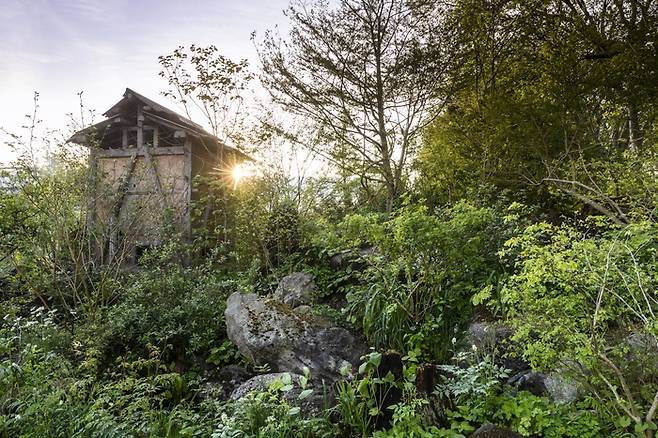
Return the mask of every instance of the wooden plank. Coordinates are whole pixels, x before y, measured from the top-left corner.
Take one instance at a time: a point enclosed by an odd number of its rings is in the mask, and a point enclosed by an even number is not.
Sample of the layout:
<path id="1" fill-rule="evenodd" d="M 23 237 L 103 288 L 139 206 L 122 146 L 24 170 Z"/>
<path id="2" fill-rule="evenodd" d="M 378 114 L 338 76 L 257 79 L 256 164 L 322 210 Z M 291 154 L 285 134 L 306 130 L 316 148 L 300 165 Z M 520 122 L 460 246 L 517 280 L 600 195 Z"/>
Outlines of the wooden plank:
<path id="1" fill-rule="evenodd" d="M 128 195 L 133 195 L 137 196 L 146 195 L 150 195 L 155 193 L 155 191 L 149 190 L 129 190 L 125 193 Z M 188 190 L 182 189 L 171 189 L 166 193 L 170 194 L 174 194 L 179 193 L 186 194 Z"/>
<path id="2" fill-rule="evenodd" d="M 138 106 L 137 115 L 137 149 L 140 150 L 143 146 L 143 125 L 144 117 L 141 106 Z"/>
<path id="3" fill-rule="evenodd" d="M 122 158 L 131 157 L 134 152 L 135 154 L 135 148 L 131 149 L 97 149 L 96 154 L 97 158 Z M 151 156 L 172 155 L 182 155 L 186 154 L 184 146 L 177 146 L 173 147 L 159 147 L 147 148 Z M 142 156 L 144 154 L 138 151 L 138 156 Z"/>

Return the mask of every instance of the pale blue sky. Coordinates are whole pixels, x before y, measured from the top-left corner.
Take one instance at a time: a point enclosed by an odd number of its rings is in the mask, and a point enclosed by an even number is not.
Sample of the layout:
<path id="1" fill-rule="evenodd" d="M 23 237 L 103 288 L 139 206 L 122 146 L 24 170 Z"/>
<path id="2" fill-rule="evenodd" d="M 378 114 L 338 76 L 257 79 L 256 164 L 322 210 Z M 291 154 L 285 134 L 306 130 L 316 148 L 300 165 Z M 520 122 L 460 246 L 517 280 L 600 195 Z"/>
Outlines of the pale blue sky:
<path id="1" fill-rule="evenodd" d="M 251 31 L 261 32 L 276 25 L 285 26 L 286 20 L 282 12 L 289 0 L 131 0 L 0 0 L 0 101 L 0 126 L 15 133 L 24 122 L 24 114 L 31 112 L 33 91 L 40 91 L 41 117 L 49 128 L 59 128 L 66 123 L 66 113 L 77 111 L 77 92 L 83 91 L 86 104 L 102 113 L 120 98 L 125 88 L 129 87 L 170 106 L 159 94 L 166 84 L 158 75 L 157 55 L 169 53 L 177 46 L 195 43 L 199 45 L 215 44 L 223 54 L 235 59 L 247 57 L 255 68 L 256 54 L 250 38 Z M 0 164 L 12 157 L 3 144 L 0 148 Z"/>

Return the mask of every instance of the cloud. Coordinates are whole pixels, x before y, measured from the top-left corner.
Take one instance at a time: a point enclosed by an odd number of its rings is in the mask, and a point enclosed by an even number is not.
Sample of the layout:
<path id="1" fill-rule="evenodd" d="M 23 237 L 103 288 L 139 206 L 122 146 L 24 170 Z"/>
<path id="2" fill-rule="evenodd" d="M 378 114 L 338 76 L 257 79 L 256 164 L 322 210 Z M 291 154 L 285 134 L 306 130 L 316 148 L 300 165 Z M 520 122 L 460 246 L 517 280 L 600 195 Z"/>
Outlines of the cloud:
<path id="1" fill-rule="evenodd" d="M 112 2 L 96 0 L 68 0 L 60 2 L 69 12 L 73 13 L 79 17 L 86 20 L 98 22 L 104 22 L 114 20 L 119 18 L 114 9 L 111 9 L 107 4 Z"/>
<path id="2" fill-rule="evenodd" d="M 75 108 L 77 91 L 85 90 L 85 100 L 90 106 L 104 110 L 118 99 L 126 86 L 134 87 L 148 96 L 157 98 L 165 83 L 156 75 L 159 70 L 157 56 L 171 52 L 178 44 L 216 44 L 222 54 L 235 58 L 248 57 L 255 63 L 255 51 L 248 37 L 253 29 L 262 30 L 284 20 L 280 13 L 289 0 L 192 0 L 186 3 L 180 0 L 0 0 L 0 18 L 4 19 L 0 31 L 0 124 L 12 129 L 21 125 L 23 112 L 29 110 L 33 90 L 42 92 L 43 117 L 52 126 L 58 126 L 64 114 Z"/>

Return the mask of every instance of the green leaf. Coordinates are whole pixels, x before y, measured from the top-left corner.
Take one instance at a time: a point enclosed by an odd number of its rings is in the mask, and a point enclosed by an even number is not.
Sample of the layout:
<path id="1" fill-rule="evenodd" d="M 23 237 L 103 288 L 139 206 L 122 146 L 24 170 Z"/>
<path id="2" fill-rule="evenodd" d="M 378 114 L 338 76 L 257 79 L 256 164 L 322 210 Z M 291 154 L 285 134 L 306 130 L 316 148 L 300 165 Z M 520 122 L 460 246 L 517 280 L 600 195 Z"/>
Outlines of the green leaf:
<path id="1" fill-rule="evenodd" d="M 379 407 L 371 407 L 368 413 L 371 416 L 375 416 L 379 415 L 381 411 L 380 411 Z"/>
<path id="2" fill-rule="evenodd" d="M 472 305 L 477 306 L 483 304 L 487 301 L 492 297 L 493 287 L 492 285 L 488 285 L 482 289 L 478 292 L 473 295 L 471 299 Z"/>
<path id="3" fill-rule="evenodd" d="M 374 367 L 378 367 L 381 363 L 382 356 L 381 353 L 377 352 L 373 352 L 369 354 L 369 357 L 368 362 L 374 366 Z"/>

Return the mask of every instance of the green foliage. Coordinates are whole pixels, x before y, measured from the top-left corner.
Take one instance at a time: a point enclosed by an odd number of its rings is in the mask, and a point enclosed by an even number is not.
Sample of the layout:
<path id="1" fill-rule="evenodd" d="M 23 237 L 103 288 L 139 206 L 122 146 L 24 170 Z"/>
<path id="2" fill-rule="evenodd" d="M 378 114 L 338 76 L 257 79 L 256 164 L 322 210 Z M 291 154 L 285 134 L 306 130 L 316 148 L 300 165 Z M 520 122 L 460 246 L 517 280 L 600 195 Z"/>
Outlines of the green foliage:
<path id="1" fill-rule="evenodd" d="M 581 229 L 568 225 L 554 226 L 544 223 L 532 224 L 522 235 L 507 242 L 504 253 L 515 252 L 518 272 L 508 280 L 502 293 L 508 316 L 513 318 L 519 330 L 518 337 L 527 341 L 527 357 L 537 366 L 544 366 L 567 357 L 585 360 L 591 352 L 590 337 L 594 334 L 603 344 L 607 334 L 614 332 L 630 334 L 636 330 L 653 332 L 655 324 L 652 315 L 656 309 L 655 304 L 656 258 L 658 230 L 653 223 L 643 223 L 620 229 L 599 228 L 592 221 L 590 227 Z M 515 318 L 522 313 L 524 318 Z"/>
<path id="2" fill-rule="evenodd" d="M 192 249 L 200 256 L 206 257 L 210 255 L 216 260 L 218 269 L 238 271 L 249 269 L 256 261 L 258 268 L 267 271 L 284 265 L 300 251 L 301 235 L 304 219 L 299 216 L 299 206 L 285 176 L 276 171 L 262 175 L 254 175 L 241 181 L 233 186 L 223 178 L 215 179 L 196 177 L 195 184 L 201 194 L 193 203 L 194 244 Z"/>
<path id="3" fill-rule="evenodd" d="M 358 378 L 336 382 L 337 404 L 336 409 L 341 421 L 341 426 L 347 435 L 367 437 L 372 432 L 376 416 L 381 414 L 381 407 L 378 403 L 376 385 L 384 383 L 388 386 L 394 384 L 394 378 L 392 374 L 381 376 L 377 375 L 377 370 L 381 362 L 381 353 L 373 352 L 363 358 L 365 360 L 359 368 Z M 350 370 L 346 369 L 342 372 L 347 378 Z"/>
<path id="4" fill-rule="evenodd" d="M 292 390 L 295 384 L 289 373 L 284 373 L 281 379 L 274 381 L 265 392 L 253 392 L 237 402 L 227 410 L 230 416 L 226 413 L 222 415 L 219 425 L 212 434 L 212 438 L 255 437 L 302 438 L 325 437 L 332 437 L 337 436 L 338 431 L 335 425 L 330 422 L 327 416 L 308 418 L 303 417 L 298 406 L 293 407 L 281 397 Z M 309 374 L 307 369 L 305 374 L 300 377 L 299 384 L 301 391 L 297 397 L 298 402 L 305 399 L 314 391 L 307 388 Z"/>
<path id="5" fill-rule="evenodd" d="M 439 368 L 448 374 L 449 378 L 444 376 L 444 381 L 438 384 L 434 394 L 444 397 L 448 397 L 456 404 L 472 399 L 477 399 L 479 396 L 485 398 L 490 395 L 501 389 L 501 381 L 509 377 L 509 371 L 501 367 L 494 364 L 490 357 L 486 357 L 483 361 L 474 364 L 466 368 L 454 365 L 443 365 Z M 459 356 L 457 360 L 463 359 Z"/>
<path id="6" fill-rule="evenodd" d="M 272 266 L 277 267 L 288 257 L 298 252 L 300 248 L 300 232 L 299 215 L 296 205 L 289 201 L 275 206 L 267 217 L 267 224 L 265 232 L 265 245 L 269 262 Z"/>
<path id="7" fill-rule="evenodd" d="M 71 354 L 70 337 L 57 326 L 54 313 L 37 309 L 27 316 L 19 316 L 3 303 L 6 314 L 0 327 L 0 423 L 0 437 L 62 437 L 87 436 L 110 437 L 165 437 L 174 438 L 210 436 L 214 419 L 219 413 L 217 406 L 200 406 L 193 409 L 198 383 L 196 378 L 175 373 L 157 374 L 145 377 L 117 376 L 111 381 L 96 380 L 95 375 L 85 374 L 85 366 L 78 366 L 65 356 Z"/>
<path id="8" fill-rule="evenodd" d="M 235 356 L 223 342 L 225 338 L 224 311 L 228 295 L 236 290 L 236 284 L 204 267 L 188 268 L 170 266 L 165 269 L 155 269 L 141 272 L 135 276 L 122 297 L 122 301 L 108 310 L 106 318 L 92 327 L 89 336 L 94 338 L 106 361 L 123 355 L 129 362 L 137 358 L 148 358 L 156 355 L 162 363 L 167 364 L 173 361 L 193 362 L 195 357 L 203 359 L 210 358 L 218 364 Z"/>
<path id="9" fill-rule="evenodd" d="M 451 430 L 462 433 L 472 432 L 478 425 L 489 422 L 506 426 L 524 436 L 563 437 L 599 437 L 602 429 L 599 420 L 586 403 L 575 406 L 558 405 L 543 397 L 535 396 L 527 392 L 512 393 L 502 383 L 508 376 L 507 371 L 493 364 L 490 357 L 485 357 L 482 361 L 476 362 L 465 368 L 457 366 L 442 366 L 446 373 L 437 387 L 436 395 L 447 398 L 453 408 L 447 412 Z"/>
<path id="10" fill-rule="evenodd" d="M 466 403 L 458 406 L 448 414 L 453 429 L 464 431 L 472 430 L 479 424 L 490 422 L 508 427 L 523 436 L 538 436 L 555 438 L 562 437 L 596 437 L 601 436 L 602 430 L 600 422 L 596 416 L 585 406 L 579 406 L 575 408 L 552 403 L 546 398 L 538 397 L 526 392 L 515 393 L 491 394 L 487 398 L 471 399 Z"/>
<path id="11" fill-rule="evenodd" d="M 462 435 L 447 429 L 440 429 L 435 426 L 428 426 L 424 424 L 418 412 L 422 407 L 428 403 L 426 399 L 416 398 L 409 401 L 393 406 L 393 417 L 392 426 L 387 430 L 376 431 L 372 436 L 376 438 L 403 438 L 407 437 L 420 438 L 447 437 L 445 438 L 462 438 Z"/>
<path id="12" fill-rule="evenodd" d="M 590 2 L 571 8 L 558 1 L 485 2 L 460 0 L 450 9 L 451 25 L 457 35 L 454 47 L 460 62 L 455 64 L 450 75 L 457 92 L 426 131 L 417 166 L 420 172 L 418 188 L 434 202 L 455 202 L 460 199 L 497 199 L 504 190 L 516 200 L 542 206 L 545 211 L 569 212 L 574 208 L 593 209 L 607 207 L 610 199 L 637 202 L 628 198 L 639 195 L 646 200 L 655 181 L 653 174 L 642 164 L 655 161 L 656 130 L 655 87 L 650 86 L 656 78 L 655 57 L 643 55 L 655 42 L 656 16 L 652 14 L 627 20 L 628 11 L 640 7 L 635 0 L 620 2 L 610 9 L 604 4 Z M 555 182 L 551 178 L 584 183 L 587 187 Z M 617 169 L 621 173 L 597 172 L 604 168 Z"/>
<path id="13" fill-rule="evenodd" d="M 96 231 L 85 226 L 87 197 L 86 184 L 87 168 L 79 156 L 68 155 L 71 151 L 65 151 L 54 157 L 52 167 L 48 169 L 36 170 L 33 163 L 26 158 L 17 164 L 18 170 L 10 179 L 14 191 L 0 193 L 0 236 L 1 264 L 10 273 L 9 280 L 23 293 L 39 298 L 42 303 L 53 303 L 69 313 L 77 312 L 90 316 L 116 298 L 119 275 L 114 264 L 98 268 L 90 248 L 97 236 Z"/>
<path id="14" fill-rule="evenodd" d="M 560 363 L 571 370 L 572 377 L 582 381 L 595 397 L 608 403 L 600 408 L 612 416 L 629 415 L 640 428 L 644 423 L 642 412 L 648 410 L 655 399 L 658 387 L 655 359 L 657 341 L 656 324 L 658 273 L 657 267 L 658 229 L 655 223 L 643 222 L 622 228 L 606 226 L 604 221 L 592 220 L 578 227 L 566 224 L 560 226 L 538 223 L 527 228 L 524 233 L 508 242 L 504 253 L 515 253 L 517 273 L 509 278 L 501 294 L 508 316 L 517 328 L 516 337 L 524 345 L 526 358 L 536 367 L 548 367 Z"/>
<path id="15" fill-rule="evenodd" d="M 364 281 L 367 286 L 353 288 L 348 297 L 352 317 L 361 321 L 365 334 L 374 346 L 409 351 L 418 348 L 429 358 L 446 360 L 450 355 L 450 339 L 458 333 L 471 313 L 471 297 L 497 287 L 498 281 L 505 273 L 496 254 L 497 250 L 514 231 L 514 222 L 506 222 L 491 209 L 474 207 L 464 202 L 434 215 L 430 214 L 425 207 L 410 205 L 397 211 L 391 220 L 377 223 L 373 217 L 348 217 L 344 224 L 346 240 L 351 243 L 369 243 L 377 248 L 378 254 L 368 258 L 369 264 Z M 360 237 L 353 237 L 356 229 L 360 231 Z"/>

